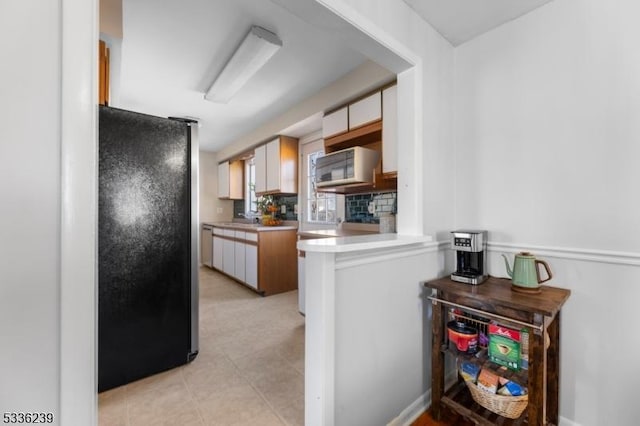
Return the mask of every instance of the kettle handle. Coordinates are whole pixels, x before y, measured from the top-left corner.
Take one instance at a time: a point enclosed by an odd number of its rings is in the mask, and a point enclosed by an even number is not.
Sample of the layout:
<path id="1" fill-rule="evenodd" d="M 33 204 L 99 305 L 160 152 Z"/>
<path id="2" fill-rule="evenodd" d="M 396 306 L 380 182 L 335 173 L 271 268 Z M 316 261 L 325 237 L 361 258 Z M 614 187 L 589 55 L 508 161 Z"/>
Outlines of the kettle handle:
<path id="1" fill-rule="evenodd" d="M 535 261 L 536 267 L 536 272 L 538 280 L 538 283 L 542 283 L 548 281 L 552 278 L 552 274 L 548 264 L 545 261 L 536 259 Z M 540 274 L 538 266 L 539 264 L 543 265 L 546 271 L 548 277 L 546 279 L 542 280 L 540 278 Z"/>

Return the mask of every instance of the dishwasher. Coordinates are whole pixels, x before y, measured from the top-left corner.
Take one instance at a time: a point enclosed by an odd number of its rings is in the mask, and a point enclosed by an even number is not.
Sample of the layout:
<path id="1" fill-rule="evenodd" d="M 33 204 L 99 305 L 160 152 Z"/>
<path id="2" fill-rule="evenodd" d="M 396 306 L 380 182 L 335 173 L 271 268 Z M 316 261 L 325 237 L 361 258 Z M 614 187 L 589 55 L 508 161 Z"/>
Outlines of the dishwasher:
<path id="1" fill-rule="evenodd" d="M 213 240 L 212 236 L 213 232 L 213 227 L 210 225 L 203 224 L 201 231 L 201 263 L 206 266 L 213 268 Z"/>

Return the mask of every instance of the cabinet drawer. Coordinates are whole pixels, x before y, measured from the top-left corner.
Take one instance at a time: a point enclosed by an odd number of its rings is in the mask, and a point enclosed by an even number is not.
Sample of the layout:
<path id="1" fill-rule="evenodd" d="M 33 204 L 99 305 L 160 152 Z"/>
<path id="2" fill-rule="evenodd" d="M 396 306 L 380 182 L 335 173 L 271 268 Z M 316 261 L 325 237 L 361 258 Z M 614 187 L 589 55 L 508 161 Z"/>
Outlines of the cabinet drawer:
<path id="1" fill-rule="evenodd" d="M 323 117 L 322 132 L 323 138 L 327 138 L 338 134 L 346 132 L 348 129 L 348 111 L 347 107 L 345 107 Z"/>
<path id="2" fill-rule="evenodd" d="M 245 240 L 248 241 L 258 242 L 258 234 L 255 232 L 247 232 L 245 236 Z"/>
<path id="3" fill-rule="evenodd" d="M 224 230 L 220 228 L 214 227 L 213 230 L 213 234 L 216 235 L 224 235 Z"/>
<path id="4" fill-rule="evenodd" d="M 223 233 L 224 236 L 233 238 L 235 235 L 236 230 L 235 232 L 233 229 L 225 229 L 224 228 Z"/>
<path id="5" fill-rule="evenodd" d="M 349 130 L 353 130 L 353 129 L 378 120 L 382 119 L 382 111 L 381 92 L 377 92 L 359 101 L 349 105 Z"/>
<path id="6" fill-rule="evenodd" d="M 245 240 L 245 238 L 246 232 L 242 231 L 235 231 L 235 238 L 238 239 Z"/>

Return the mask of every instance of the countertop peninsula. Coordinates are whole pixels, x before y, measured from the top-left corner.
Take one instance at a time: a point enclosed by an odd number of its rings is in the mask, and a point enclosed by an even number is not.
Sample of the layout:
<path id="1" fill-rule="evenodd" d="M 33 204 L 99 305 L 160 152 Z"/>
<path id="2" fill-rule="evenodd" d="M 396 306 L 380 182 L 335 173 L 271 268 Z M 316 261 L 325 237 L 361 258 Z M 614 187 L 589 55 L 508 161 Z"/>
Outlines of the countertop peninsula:
<path id="1" fill-rule="evenodd" d="M 267 226 L 260 224 L 249 223 L 241 222 L 204 222 L 201 224 L 221 228 L 232 229 L 251 232 L 251 231 L 260 232 L 271 231 L 294 230 L 298 229 L 297 225 L 288 224 L 287 222 L 284 222 L 283 225 L 273 226 Z"/>

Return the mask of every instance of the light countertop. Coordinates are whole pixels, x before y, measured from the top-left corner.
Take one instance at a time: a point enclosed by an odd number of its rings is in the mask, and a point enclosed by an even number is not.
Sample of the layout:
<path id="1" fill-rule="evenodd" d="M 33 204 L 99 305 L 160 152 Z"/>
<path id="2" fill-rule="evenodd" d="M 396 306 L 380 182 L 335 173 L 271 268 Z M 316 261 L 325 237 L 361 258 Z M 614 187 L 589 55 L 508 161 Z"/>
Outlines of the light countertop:
<path id="1" fill-rule="evenodd" d="M 251 231 L 260 232 L 279 231 L 288 230 L 296 230 L 298 226 L 290 225 L 286 224 L 277 226 L 267 226 L 260 224 L 241 223 L 227 222 L 204 222 L 201 224 L 221 228 L 232 229 L 240 231 L 244 231 L 253 232 Z"/>
<path id="2" fill-rule="evenodd" d="M 389 233 L 387 234 L 378 234 L 349 236 L 333 238 L 324 238 L 298 241 L 297 248 L 307 252 L 336 253 L 343 253 L 404 246 L 424 243 L 432 241 L 432 236 L 412 236 Z"/>
<path id="3" fill-rule="evenodd" d="M 306 239 L 317 238 L 344 237 L 348 236 L 367 235 L 373 235 L 378 233 L 374 231 L 366 231 L 347 229 L 322 229 L 320 230 L 307 230 L 303 231 L 299 230 L 298 233 L 299 236 Z"/>

